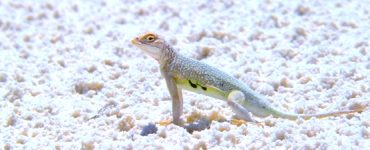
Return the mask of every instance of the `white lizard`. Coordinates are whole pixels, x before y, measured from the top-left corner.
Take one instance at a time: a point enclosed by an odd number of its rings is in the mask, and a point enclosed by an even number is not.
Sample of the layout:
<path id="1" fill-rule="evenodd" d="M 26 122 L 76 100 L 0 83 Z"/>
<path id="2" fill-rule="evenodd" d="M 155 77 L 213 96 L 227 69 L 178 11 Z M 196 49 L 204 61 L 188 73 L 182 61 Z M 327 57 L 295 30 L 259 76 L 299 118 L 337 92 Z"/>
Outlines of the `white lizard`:
<path id="1" fill-rule="evenodd" d="M 156 34 L 152 33 L 146 33 L 133 39 L 132 43 L 141 49 L 150 56 L 157 60 L 160 66 L 160 72 L 166 81 L 167 87 L 172 98 L 173 123 L 181 126 L 182 124 L 180 117 L 183 111 L 183 106 L 182 89 L 191 91 L 223 100 L 227 101 L 227 103 L 232 109 L 235 114 L 243 120 L 253 122 L 249 112 L 256 116 L 263 117 L 271 116 L 294 120 L 298 118 L 308 119 L 314 117 L 320 118 L 339 115 L 359 112 L 363 111 L 366 107 L 357 108 L 354 110 L 347 110 L 332 112 L 317 114 L 294 114 L 282 112 L 274 108 L 267 102 L 266 98 L 254 91 L 245 84 L 233 77 L 223 72 L 216 68 L 190 58 L 185 57 L 177 52 L 163 39 Z"/>

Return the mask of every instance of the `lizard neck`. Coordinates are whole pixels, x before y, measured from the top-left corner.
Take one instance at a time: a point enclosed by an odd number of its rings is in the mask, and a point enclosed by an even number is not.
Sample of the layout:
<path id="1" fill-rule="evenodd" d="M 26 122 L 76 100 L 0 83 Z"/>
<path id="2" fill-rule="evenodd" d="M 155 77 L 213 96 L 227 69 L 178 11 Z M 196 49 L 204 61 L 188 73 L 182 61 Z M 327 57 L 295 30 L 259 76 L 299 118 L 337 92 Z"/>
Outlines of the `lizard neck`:
<path id="1" fill-rule="evenodd" d="M 162 53 L 159 60 L 158 61 L 162 69 L 167 63 L 171 62 L 176 58 L 178 54 L 177 53 L 170 45 L 166 44 L 164 44 L 163 48 Z"/>

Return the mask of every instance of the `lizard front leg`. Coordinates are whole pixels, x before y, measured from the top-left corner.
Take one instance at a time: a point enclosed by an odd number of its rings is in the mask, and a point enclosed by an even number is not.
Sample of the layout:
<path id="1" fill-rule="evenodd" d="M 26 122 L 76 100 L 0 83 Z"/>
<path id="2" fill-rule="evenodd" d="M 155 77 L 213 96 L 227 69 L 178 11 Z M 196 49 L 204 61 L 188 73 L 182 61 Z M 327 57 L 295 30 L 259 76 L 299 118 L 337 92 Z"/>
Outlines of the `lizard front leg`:
<path id="1" fill-rule="evenodd" d="M 173 123 L 177 125 L 182 126 L 182 122 L 180 119 L 181 116 L 183 112 L 183 101 L 181 88 L 178 88 L 175 81 L 173 77 L 170 73 L 163 69 L 161 69 L 161 73 L 164 78 L 165 78 L 168 90 L 171 96 L 172 100 L 172 107 Z"/>
<path id="2" fill-rule="evenodd" d="M 227 99 L 227 103 L 231 108 L 232 110 L 236 115 L 239 118 L 249 122 L 254 122 L 254 121 L 251 117 L 248 110 L 239 104 L 238 105 L 238 101 L 242 101 L 246 99 L 245 98 L 244 94 L 240 91 L 234 90 L 228 95 Z"/>

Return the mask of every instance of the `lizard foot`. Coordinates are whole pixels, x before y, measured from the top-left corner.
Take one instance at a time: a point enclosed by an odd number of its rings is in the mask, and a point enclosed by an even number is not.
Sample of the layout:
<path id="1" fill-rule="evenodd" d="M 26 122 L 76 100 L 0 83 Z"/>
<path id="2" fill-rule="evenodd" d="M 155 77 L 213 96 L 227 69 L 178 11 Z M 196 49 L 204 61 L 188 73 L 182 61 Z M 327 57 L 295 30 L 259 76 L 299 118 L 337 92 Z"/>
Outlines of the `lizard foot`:
<path id="1" fill-rule="evenodd" d="M 166 126 L 172 123 L 172 120 L 170 119 L 166 119 L 168 120 L 162 120 L 158 122 L 157 123 L 162 126 Z"/>

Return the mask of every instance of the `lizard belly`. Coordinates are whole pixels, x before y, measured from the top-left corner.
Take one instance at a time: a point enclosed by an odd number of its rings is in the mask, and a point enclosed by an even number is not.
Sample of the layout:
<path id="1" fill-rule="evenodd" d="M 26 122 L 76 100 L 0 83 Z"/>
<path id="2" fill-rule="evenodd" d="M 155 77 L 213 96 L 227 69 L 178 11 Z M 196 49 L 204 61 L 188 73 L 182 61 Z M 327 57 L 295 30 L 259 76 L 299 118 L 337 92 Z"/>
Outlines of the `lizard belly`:
<path id="1" fill-rule="evenodd" d="M 176 85 L 183 89 L 200 94 L 206 95 L 211 97 L 223 100 L 226 100 L 229 93 L 225 91 L 223 91 L 217 88 L 212 86 L 202 85 L 198 84 L 195 80 L 190 80 L 178 78 L 175 78 Z"/>

